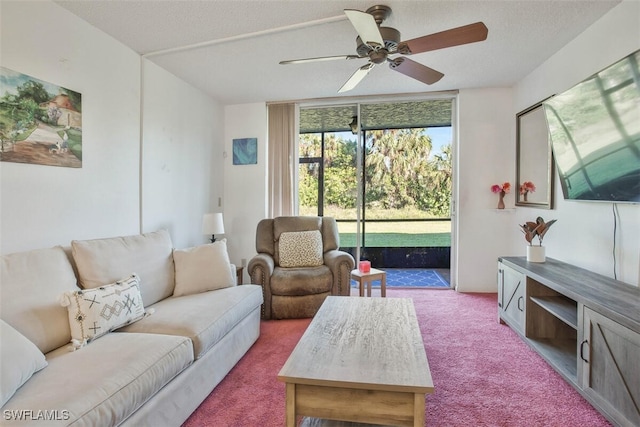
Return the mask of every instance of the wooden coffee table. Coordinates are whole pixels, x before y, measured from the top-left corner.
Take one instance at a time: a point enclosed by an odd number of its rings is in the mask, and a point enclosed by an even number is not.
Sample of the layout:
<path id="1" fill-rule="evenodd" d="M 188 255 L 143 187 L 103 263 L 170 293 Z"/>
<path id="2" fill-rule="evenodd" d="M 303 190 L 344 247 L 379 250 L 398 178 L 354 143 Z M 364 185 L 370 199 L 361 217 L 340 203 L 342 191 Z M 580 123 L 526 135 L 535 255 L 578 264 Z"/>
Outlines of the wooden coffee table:
<path id="1" fill-rule="evenodd" d="M 278 379 L 286 383 L 286 426 L 292 427 L 296 426 L 297 416 L 305 416 L 362 423 L 423 427 L 425 420 L 425 394 L 433 393 L 434 388 L 428 363 L 412 300 L 408 298 L 357 298 L 341 296 L 328 296 L 278 375 Z"/>

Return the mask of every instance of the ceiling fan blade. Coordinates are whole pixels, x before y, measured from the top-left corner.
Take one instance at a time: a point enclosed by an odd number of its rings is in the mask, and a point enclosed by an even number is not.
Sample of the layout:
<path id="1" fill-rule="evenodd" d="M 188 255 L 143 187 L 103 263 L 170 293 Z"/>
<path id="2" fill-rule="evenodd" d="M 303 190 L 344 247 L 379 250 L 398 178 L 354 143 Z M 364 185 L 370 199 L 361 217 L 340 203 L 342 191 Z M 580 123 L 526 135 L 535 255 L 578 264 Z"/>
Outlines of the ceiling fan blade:
<path id="1" fill-rule="evenodd" d="M 428 85 L 433 84 L 440 80 L 445 75 L 438 71 L 404 57 L 400 57 L 389 61 L 389 67 L 394 70 L 413 78 Z"/>
<path id="2" fill-rule="evenodd" d="M 338 92 L 340 93 L 348 91 L 353 89 L 369 72 L 375 65 L 374 63 L 368 63 L 357 70 L 347 81 L 340 89 Z"/>
<path id="3" fill-rule="evenodd" d="M 357 10 L 345 9 L 344 12 L 356 30 L 362 41 L 367 45 L 373 48 L 378 47 L 384 47 L 384 42 L 378 26 L 375 21 L 373 15 Z"/>
<path id="4" fill-rule="evenodd" d="M 415 54 L 445 48 L 481 41 L 486 39 L 488 34 L 488 30 L 484 23 L 480 22 L 467 25 L 432 34 L 406 41 L 400 42 L 398 46 L 398 52 L 404 54 Z"/>
<path id="5" fill-rule="evenodd" d="M 337 60 L 346 60 L 367 58 L 366 56 L 350 55 L 342 55 L 338 56 L 318 57 L 300 59 L 280 61 L 279 63 L 280 65 L 295 64 L 311 62 L 315 62 Z"/>

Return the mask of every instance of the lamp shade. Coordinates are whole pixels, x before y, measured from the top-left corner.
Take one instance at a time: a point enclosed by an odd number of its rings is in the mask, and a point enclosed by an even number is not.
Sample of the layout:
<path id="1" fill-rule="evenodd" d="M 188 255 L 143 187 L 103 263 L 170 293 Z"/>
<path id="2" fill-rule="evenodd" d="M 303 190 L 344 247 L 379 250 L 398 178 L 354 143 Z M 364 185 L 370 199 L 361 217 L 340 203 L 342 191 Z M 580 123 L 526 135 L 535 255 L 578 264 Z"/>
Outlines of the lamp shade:
<path id="1" fill-rule="evenodd" d="M 203 216 L 202 229 L 202 233 L 206 235 L 224 234 L 223 213 L 208 213 Z"/>

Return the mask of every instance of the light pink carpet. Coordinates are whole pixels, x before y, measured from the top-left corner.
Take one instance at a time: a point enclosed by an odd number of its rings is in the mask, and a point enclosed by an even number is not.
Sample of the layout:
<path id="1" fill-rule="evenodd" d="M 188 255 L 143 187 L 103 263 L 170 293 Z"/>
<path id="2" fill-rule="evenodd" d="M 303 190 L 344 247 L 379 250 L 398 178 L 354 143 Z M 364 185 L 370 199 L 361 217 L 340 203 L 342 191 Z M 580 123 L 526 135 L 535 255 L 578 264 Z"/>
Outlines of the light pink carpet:
<path id="1" fill-rule="evenodd" d="M 497 322 L 497 294 L 462 294 L 449 290 L 431 290 L 387 289 L 387 297 L 409 297 L 413 299 L 422 333 L 435 387 L 435 393 L 426 397 L 426 418 L 428 426 L 531 426 L 594 427 L 611 425 L 602 416 L 534 352 L 508 327 Z M 238 364 L 183 425 L 187 427 L 206 426 L 284 426 L 284 384 L 276 380 L 277 374 L 304 331 L 310 319 L 261 322 L 261 337 Z"/>

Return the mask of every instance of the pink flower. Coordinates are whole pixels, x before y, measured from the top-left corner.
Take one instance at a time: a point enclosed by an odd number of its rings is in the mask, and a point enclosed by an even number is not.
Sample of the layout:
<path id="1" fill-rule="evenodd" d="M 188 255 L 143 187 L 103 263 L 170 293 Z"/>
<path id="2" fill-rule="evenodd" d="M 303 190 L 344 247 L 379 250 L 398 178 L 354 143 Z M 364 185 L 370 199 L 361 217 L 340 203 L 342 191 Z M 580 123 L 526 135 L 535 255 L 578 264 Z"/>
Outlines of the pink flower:
<path id="1" fill-rule="evenodd" d="M 491 191 L 494 193 L 501 193 L 499 192 L 509 193 L 511 188 L 511 184 L 508 182 L 506 182 L 501 185 L 495 184 L 491 186 Z"/>
<path id="2" fill-rule="evenodd" d="M 520 194 L 525 194 L 529 192 L 535 192 L 536 188 L 534 184 L 530 181 L 526 181 L 521 185 L 519 190 Z"/>

